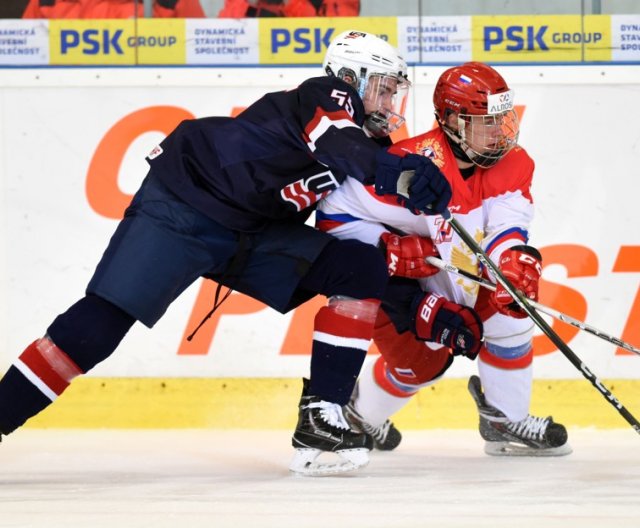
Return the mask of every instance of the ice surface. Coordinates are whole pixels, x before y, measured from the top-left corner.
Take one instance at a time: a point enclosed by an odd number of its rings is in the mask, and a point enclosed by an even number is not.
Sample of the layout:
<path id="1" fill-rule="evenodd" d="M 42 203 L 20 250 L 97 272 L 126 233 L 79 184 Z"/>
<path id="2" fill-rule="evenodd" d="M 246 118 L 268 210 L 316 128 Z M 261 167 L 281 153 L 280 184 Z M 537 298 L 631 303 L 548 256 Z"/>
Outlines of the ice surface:
<path id="1" fill-rule="evenodd" d="M 632 430 L 569 430 L 574 453 L 564 458 L 495 458 L 484 455 L 477 431 L 406 431 L 402 445 L 395 452 L 373 452 L 369 466 L 359 472 L 336 477 L 294 477 L 286 470 L 292 454 L 289 431 L 100 430 L 45 430 L 23 429 L 4 439 L 0 447 L 0 527 L 9 527 L 206 527 L 328 528 L 349 527 L 537 527 L 640 527 L 640 464 L 640 437 Z"/>

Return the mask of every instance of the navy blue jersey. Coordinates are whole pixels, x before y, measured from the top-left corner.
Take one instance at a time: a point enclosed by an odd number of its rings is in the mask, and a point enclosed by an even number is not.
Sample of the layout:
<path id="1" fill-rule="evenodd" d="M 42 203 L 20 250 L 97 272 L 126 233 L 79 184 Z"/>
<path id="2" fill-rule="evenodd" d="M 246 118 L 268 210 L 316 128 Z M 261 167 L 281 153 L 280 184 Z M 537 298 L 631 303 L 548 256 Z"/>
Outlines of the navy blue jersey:
<path id="1" fill-rule="evenodd" d="M 243 231 L 258 231 L 271 221 L 304 220 L 318 201 L 340 185 L 348 175 L 366 183 L 373 183 L 376 166 L 375 158 L 380 146 L 365 134 L 362 128 L 365 116 L 363 103 L 354 89 L 340 79 L 329 77 L 318 77 L 307 80 L 295 89 L 266 94 L 235 118 L 213 117 L 183 121 L 148 157 L 152 173 L 183 200 L 214 220 L 231 229 Z"/>

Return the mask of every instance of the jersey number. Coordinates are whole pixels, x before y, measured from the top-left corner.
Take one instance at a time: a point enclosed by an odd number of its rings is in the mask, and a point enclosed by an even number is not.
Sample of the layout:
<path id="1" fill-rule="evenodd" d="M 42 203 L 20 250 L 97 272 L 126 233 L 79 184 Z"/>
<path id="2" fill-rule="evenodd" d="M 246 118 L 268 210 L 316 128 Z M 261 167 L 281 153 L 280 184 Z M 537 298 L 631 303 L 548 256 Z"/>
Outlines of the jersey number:
<path id="1" fill-rule="evenodd" d="M 350 117 L 353 117 L 354 113 L 353 105 L 350 97 L 347 92 L 335 89 L 331 92 L 331 97 L 336 100 L 341 107 L 344 107 L 345 111 L 349 114 Z"/>

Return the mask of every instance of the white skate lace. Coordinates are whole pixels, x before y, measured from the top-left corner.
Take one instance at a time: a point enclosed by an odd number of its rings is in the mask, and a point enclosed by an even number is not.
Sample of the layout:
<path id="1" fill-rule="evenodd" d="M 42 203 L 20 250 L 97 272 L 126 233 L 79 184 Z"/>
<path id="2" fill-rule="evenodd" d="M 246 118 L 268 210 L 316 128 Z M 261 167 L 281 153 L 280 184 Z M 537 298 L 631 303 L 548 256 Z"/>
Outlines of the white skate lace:
<path id="1" fill-rule="evenodd" d="M 386 440 L 391 424 L 390 420 L 386 420 L 381 426 L 375 427 L 363 421 L 362 425 L 364 432 L 374 437 L 377 441 L 382 442 Z"/>
<path id="2" fill-rule="evenodd" d="M 529 415 L 526 418 L 518 422 L 512 422 L 507 425 L 507 428 L 513 433 L 523 438 L 532 439 L 541 439 L 543 438 L 550 420 L 547 418 L 536 417 Z"/>
<path id="3" fill-rule="evenodd" d="M 350 416 L 354 423 L 354 427 L 371 436 L 377 441 L 381 443 L 385 442 L 392 424 L 389 420 L 387 420 L 379 426 L 374 426 L 369 423 L 357 412 L 351 403 L 347 407 L 348 416 Z"/>
<path id="4" fill-rule="evenodd" d="M 325 401 L 320 401 L 318 402 L 313 402 L 307 405 L 307 408 L 317 408 L 321 409 L 320 415 L 323 420 L 330 425 L 345 430 L 351 430 L 342 412 L 342 407 L 337 404 Z"/>

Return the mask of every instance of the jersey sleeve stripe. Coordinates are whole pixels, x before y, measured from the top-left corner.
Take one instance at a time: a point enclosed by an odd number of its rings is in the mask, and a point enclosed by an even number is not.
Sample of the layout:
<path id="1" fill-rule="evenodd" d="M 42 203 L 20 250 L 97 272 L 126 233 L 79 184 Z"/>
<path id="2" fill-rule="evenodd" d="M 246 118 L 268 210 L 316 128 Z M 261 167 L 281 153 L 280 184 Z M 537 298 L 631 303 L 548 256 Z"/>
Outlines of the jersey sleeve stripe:
<path id="1" fill-rule="evenodd" d="M 330 214 L 317 210 L 316 213 L 316 227 L 322 231 L 327 232 L 347 223 L 360 221 L 361 219 L 355 217 L 349 214 L 344 213 L 336 214 Z"/>
<path id="2" fill-rule="evenodd" d="M 495 236 L 491 242 L 487 246 L 485 252 L 490 255 L 494 249 L 508 240 L 515 240 L 526 244 L 528 240 L 528 232 L 518 227 L 514 227 L 506 230 Z"/>
<path id="3" fill-rule="evenodd" d="M 342 223 L 354 222 L 355 221 L 360 221 L 361 219 L 349 214 L 345 213 L 334 214 L 328 213 L 318 210 L 316 213 L 316 218 L 319 220 L 331 220 Z"/>
<path id="4" fill-rule="evenodd" d="M 332 126 L 341 129 L 351 127 L 360 128 L 353 121 L 345 111 L 333 112 L 326 112 L 319 108 L 314 117 L 305 128 L 305 132 L 309 140 L 307 144 L 309 148 L 313 153 L 316 149 L 316 143 Z"/>

